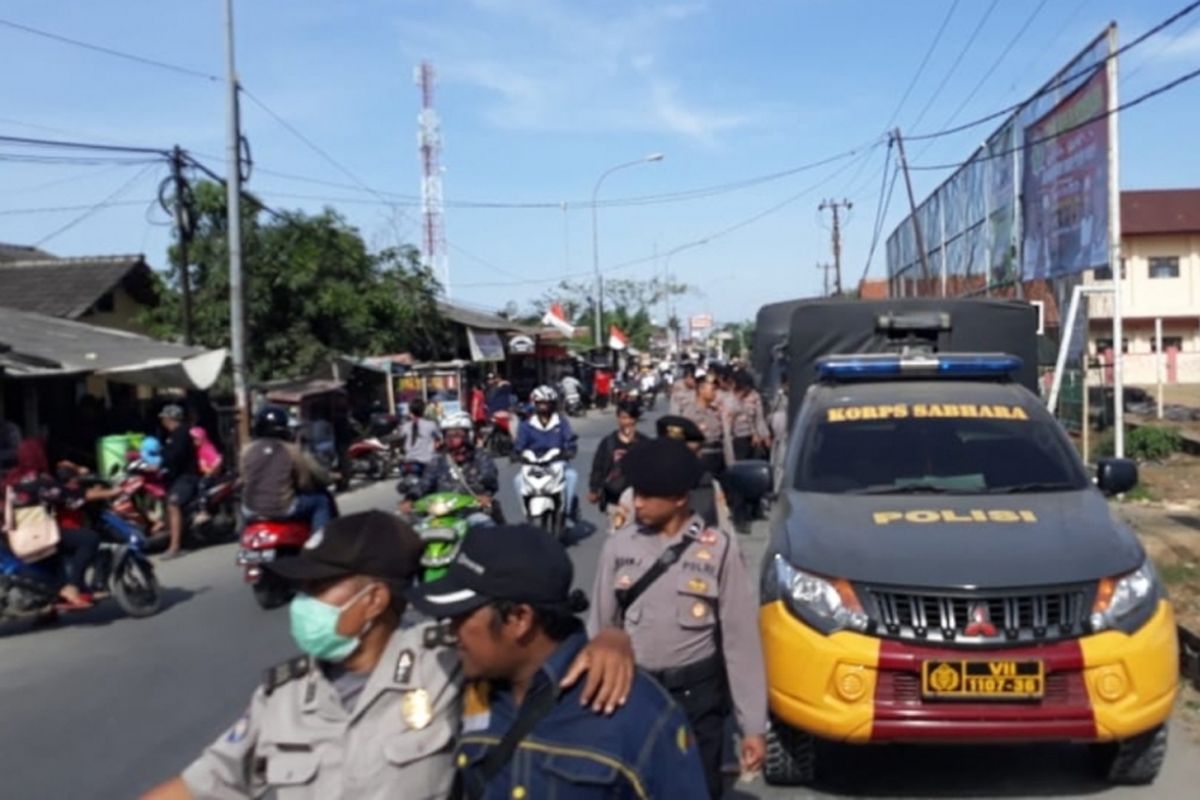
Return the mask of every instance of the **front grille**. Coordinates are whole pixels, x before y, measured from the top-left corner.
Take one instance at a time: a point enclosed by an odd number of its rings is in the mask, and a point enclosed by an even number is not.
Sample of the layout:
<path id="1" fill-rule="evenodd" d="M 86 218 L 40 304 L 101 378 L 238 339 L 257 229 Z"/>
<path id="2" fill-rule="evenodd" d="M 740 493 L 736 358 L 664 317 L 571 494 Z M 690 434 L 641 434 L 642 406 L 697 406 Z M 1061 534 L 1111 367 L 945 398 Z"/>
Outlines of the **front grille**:
<path id="1" fill-rule="evenodd" d="M 1085 632 L 1094 589 L 1091 584 L 1000 592 L 988 591 L 935 592 L 871 586 L 859 587 L 859 593 L 876 635 L 906 640 L 959 645 L 983 645 L 1040 643 L 1078 636 Z"/>

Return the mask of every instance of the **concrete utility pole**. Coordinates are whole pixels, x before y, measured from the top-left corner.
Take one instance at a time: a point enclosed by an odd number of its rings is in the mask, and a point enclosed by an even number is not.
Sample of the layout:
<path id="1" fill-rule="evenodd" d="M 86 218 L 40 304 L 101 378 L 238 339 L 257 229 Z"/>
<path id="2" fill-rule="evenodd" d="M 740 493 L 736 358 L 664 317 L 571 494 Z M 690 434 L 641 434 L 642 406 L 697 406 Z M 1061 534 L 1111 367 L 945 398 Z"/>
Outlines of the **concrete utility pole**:
<path id="1" fill-rule="evenodd" d="M 227 219 L 229 262 L 231 339 L 231 352 L 239 448 L 249 441 L 250 425 L 246 373 L 242 261 L 240 213 L 241 179 L 240 148 L 240 127 L 233 27 L 233 0 L 225 0 L 226 43 L 228 100 L 227 105 Z"/>
<path id="2" fill-rule="evenodd" d="M 917 208 L 909 170 L 900 129 L 896 127 L 892 134 L 892 139 L 898 146 L 899 161 L 904 173 L 908 198 L 910 203 L 910 218 L 912 222 L 916 246 L 920 257 L 924 279 L 928 281 L 931 277 L 931 273 L 921 228 L 917 213 Z"/>
<path id="3" fill-rule="evenodd" d="M 830 296 L 830 284 L 829 273 L 833 266 L 832 264 L 826 262 L 826 263 L 816 263 L 816 269 L 822 272 L 823 286 L 822 296 L 826 297 Z"/>
<path id="4" fill-rule="evenodd" d="M 193 323 L 191 285 L 188 248 L 192 234 L 193 213 L 186 200 L 189 191 L 183 175 L 184 158 L 182 149 L 176 144 L 171 155 L 171 163 L 174 192 L 173 210 L 177 232 L 178 266 L 182 299 L 182 316 L 184 344 L 193 345 Z"/>
<path id="5" fill-rule="evenodd" d="M 834 260 L 835 282 L 836 296 L 842 296 L 841 265 L 841 243 L 839 210 L 843 208 L 849 211 L 852 207 L 852 203 L 845 199 L 841 201 L 827 200 L 822 202 L 819 207 L 820 211 L 830 210 L 832 214 L 832 247 Z"/>

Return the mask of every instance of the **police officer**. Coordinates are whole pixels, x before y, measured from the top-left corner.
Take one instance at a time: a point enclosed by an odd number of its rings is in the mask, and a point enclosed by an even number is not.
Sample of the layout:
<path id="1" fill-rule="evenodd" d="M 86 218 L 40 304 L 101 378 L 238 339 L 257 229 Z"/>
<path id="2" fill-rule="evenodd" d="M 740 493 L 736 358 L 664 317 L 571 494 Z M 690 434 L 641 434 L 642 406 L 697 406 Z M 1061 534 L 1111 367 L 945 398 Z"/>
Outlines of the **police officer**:
<path id="1" fill-rule="evenodd" d="M 636 519 L 607 539 L 600 560 L 593 594 L 594 605 L 588 624 L 593 631 L 610 624 L 622 625 L 631 636 L 638 665 L 651 673 L 683 706 L 698 742 L 711 796 L 721 795 L 721 761 L 724 725 L 730 698 L 743 736 L 740 757 L 743 772 L 759 770 L 765 757 L 766 703 L 765 673 L 754 599 L 736 538 L 707 524 L 691 507 L 689 493 L 700 478 L 701 468 L 694 454 L 681 442 L 669 438 L 653 440 L 628 453 L 625 471 L 634 491 Z"/>
<path id="2" fill-rule="evenodd" d="M 691 494 L 691 505 L 694 511 L 704 519 L 706 525 L 728 531 L 733 531 L 731 511 L 723 489 L 709 470 L 703 470 L 696 487 Z M 656 435 L 660 438 L 668 438 L 685 443 L 692 452 L 698 454 L 704 442 L 704 436 L 695 422 L 683 416 L 667 415 L 656 420 Z M 615 532 L 634 519 L 634 491 L 628 487 L 610 511 L 611 533 Z"/>
<path id="3" fill-rule="evenodd" d="M 559 678 L 588 641 L 578 615 L 588 607 L 582 591 L 572 591 L 573 566 L 563 546 L 539 528 L 524 524 L 469 532 L 445 577 L 412 590 L 413 605 L 431 615 L 450 619 L 466 677 L 472 681 L 465 701 L 464 728 L 456 761 L 460 769 L 460 791 L 467 798 L 507 799 L 620 797 L 695 798 L 705 793 L 703 771 L 683 714 L 667 693 L 642 673 L 637 673 L 627 702 L 611 715 L 596 715 L 582 707 L 579 690 L 561 691 Z"/>
<path id="4" fill-rule="evenodd" d="M 461 724 L 461 667 L 445 628 L 435 623 L 404 623 L 405 595 L 420 567 L 421 539 L 410 527 L 388 512 L 370 511 L 337 518 L 311 538 L 300 555 L 272 562 L 268 568 L 300 588 L 289 609 L 292 636 L 304 654 L 267 670 L 245 713 L 178 777 L 150 791 L 146 800 L 258 798 L 271 790 L 279 800 L 356 798 L 447 797 L 453 785 L 453 745 Z M 589 671 L 582 695 L 605 710 L 618 706 L 628 691 L 632 660 L 623 643 L 610 631 L 572 664 L 563 681 L 575 684 L 585 669 Z"/>
<path id="5" fill-rule="evenodd" d="M 731 419 L 729 411 L 721 402 L 718 393 L 718 376 L 713 370 L 703 373 L 697 373 L 695 399 L 693 403 L 685 409 L 682 415 L 692 420 L 704 435 L 704 439 L 699 456 L 704 468 L 719 478 L 728 464 L 733 463 L 732 437 L 730 427 Z"/>
<path id="6" fill-rule="evenodd" d="M 695 366 L 688 362 L 684 362 L 680 368 L 681 372 L 679 378 L 672 383 L 669 398 L 669 413 L 673 415 L 681 415 L 690 404 L 694 402 L 696 385 Z"/>

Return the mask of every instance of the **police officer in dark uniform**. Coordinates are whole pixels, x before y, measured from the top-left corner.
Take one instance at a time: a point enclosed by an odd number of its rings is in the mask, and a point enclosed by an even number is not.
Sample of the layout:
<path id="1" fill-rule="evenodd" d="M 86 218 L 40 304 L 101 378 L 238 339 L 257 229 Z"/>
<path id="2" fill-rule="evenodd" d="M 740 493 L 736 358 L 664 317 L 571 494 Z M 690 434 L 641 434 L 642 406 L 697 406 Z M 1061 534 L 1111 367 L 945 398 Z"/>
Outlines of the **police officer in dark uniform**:
<path id="1" fill-rule="evenodd" d="M 709 525 L 692 507 L 689 495 L 701 477 L 701 467 L 694 453 L 682 442 L 667 437 L 648 442 L 629 452 L 623 464 L 634 493 L 635 519 L 609 537 L 600 557 L 588 627 L 593 631 L 607 625 L 622 625 L 631 637 L 638 665 L 652 674 L 682 705 L 697 738 L 710 792 L 715 797 L 721 794 L 721 762 L 724 728 L 730 699 L 742 734 L 741 765 L 744 772 L 760 770 L 764 758 L 767 705 L 762 647 L 757 621 L 757 608 L 735 535 Z"/>

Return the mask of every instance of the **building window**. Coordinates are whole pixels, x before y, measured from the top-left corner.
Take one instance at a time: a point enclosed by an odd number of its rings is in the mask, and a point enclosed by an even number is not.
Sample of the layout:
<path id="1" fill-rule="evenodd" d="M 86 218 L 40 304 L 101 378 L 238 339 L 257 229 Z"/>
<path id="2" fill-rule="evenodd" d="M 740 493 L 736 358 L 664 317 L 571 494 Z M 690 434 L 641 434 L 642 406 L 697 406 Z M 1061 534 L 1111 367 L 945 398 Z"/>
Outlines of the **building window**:
<path id="1" fill-rule="evenodd" d="M 1103 281 L 1112 280 L 1112 273 L 1111 266 L 1107 266 L 1097 268 L 1093 270 L 1093 279 Z M 1120 260 L 1120 268 L 1121 280 L 1125 280 L 1127 276 L 1126 260 L 1123 256 Z"/>
<path id="2" fill-rule="evenodd" d="M 1172 336 L 1164 336 L 1162 339 L 1164 352 L 1168 352 L 1173 349 L 1177 352 L 1181 352 L 1183 348 L 1183 341 L 1182 337 Z M 1151 352 L 1157 352 L 1157 338 L 1151 334 L 1150 339 L 1150 346 Z"/>
<path id="3" fill-rule="evenodd" d="M 115 302 L 113 292 L 108 292 L 97 300 L 93 308 L 94 312 L 99 313 L 112 313 L 115 309 Z"/>
<path id="4" fill-rule="evenodd" d="M 1095 339 L 1096 355 L 1103 355 L 1113 349 L 1113 343 L 1112 339 L 1104 338 Z M 1122 352 L 1128 355 L 1130 348 L 1130 337 L 1124 336 L 1122 342 Z"/>
<path id="5" fill-rule="evenodd" d="M 1176 256 L 1168 257 L 1151 257 L 1149 260 L 1149 278 L 1153 279 L 1168 278 L 1179 278 L 1179 258 Z"/>

